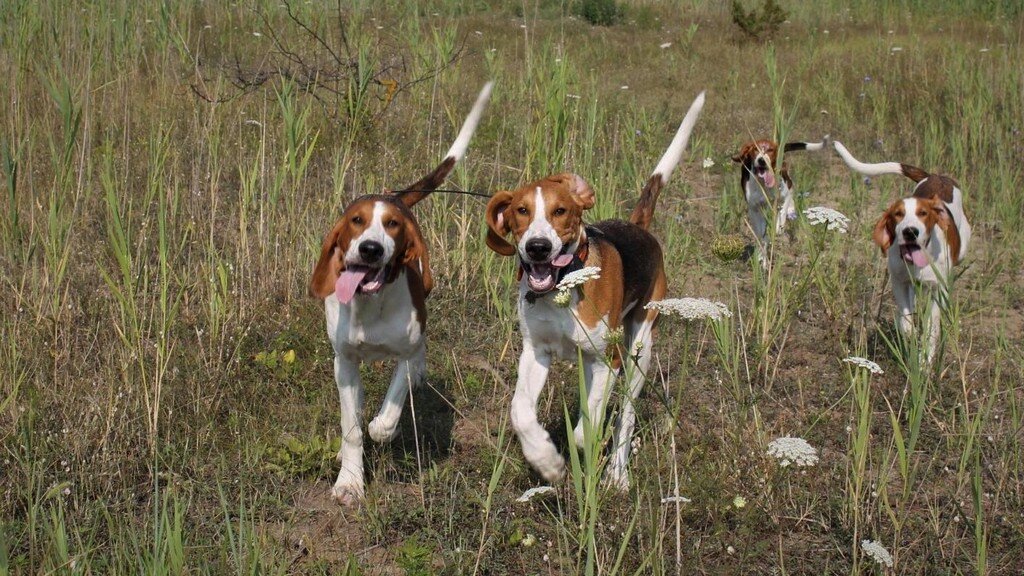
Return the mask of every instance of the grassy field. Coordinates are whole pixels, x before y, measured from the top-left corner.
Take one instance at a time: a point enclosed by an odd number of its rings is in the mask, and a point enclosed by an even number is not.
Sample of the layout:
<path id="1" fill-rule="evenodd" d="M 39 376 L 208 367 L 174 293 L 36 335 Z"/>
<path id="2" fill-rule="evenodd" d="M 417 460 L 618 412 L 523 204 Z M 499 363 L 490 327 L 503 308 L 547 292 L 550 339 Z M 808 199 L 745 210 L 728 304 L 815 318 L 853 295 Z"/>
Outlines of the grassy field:
<path id="1" fill-rule="evenodd" d="M 724 2 L 630 0 L 617 24 L 593 27 L 570 1 L 354 1 L 323 9 L 315 2 L 10 2 L 0 7 L 0 520 L 0 574 L 1019 574 L 1024 568 L 1024 202 L 1024 14 L 1015 1 L 782 2 L 789 15 L 770 44 L 743 37 Z M 589 180 L 599 198 L 590 220 L 626 215 L 694 96 L 706 88 L 708 99 L 681 167 L 662 196 L 653 230 L 665 246 L 671 296 L 700 296 L 727 303 L 733 316 L 717 322 L 664 319 L 641 405 L 629 493 L 602 490 L 600 449 L 579 454 L 581 465 L 556 492 L 517 503 L 524 490 L 543 484 L 524 462 L 507 418 L 518 356 L 514 263 L 485 248 L 482 199 L 438 193 L 415 208 L 430 245 L 436 285 L 429 304 L 429 385 L 414 394 L 395 442 L 367 447 L 368 495 L 362 507 L 342 509 L 327 496 L 337 470 L 338 406 L 322 306 L 305 292 L 322 236 L 350 198 L 415 181 L 441 159 L 481 85 L 497 80 L 490 108 L 448 187 L 491 192 L 568 169 Z M 975 237 L 944 317 L 946 344 L 932 368 L 921 361 L 919 342 L 901 342 L 892 328 L 893 304 L 871 228 L 887 205 L 911 190 L 906 178 L 854 176 L 830 151 L 789 156 L 802 208 L 827 205 L 851 218 L 846 235 L 795 221 L 793 237 L 777 238 L 766 265 L 715 258 L 715 237 L 749 233 L 733 155 L 751 137 L 815 141 L 829 133 L 866 162 L 897 160 L 953 175 L 962 183 Z M 577 371 L 561 363 L 542 398 L 542 419 L 569 455 L 565 415 L 577 411 Z M 783 466 L 765 450 L 779 436 L 801 436 L 819 451 L 817 466 Z M 390 376 L 390 366 L 363 367 L 367 411 L 376 410 Z M 895 560 L 889 569 L 865 554 L 861 541 L 881 542 Z M 841 361 L 850 355 L 871 358 L 885 371 L 876 376 Z"/>

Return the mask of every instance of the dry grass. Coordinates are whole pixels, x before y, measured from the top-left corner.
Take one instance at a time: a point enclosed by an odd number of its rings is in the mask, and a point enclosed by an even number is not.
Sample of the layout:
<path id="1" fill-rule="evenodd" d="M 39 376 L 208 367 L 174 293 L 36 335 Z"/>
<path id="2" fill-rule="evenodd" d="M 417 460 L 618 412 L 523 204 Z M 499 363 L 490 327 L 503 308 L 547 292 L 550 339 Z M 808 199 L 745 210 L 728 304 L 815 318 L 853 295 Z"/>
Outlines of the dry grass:
<path id="1" fill-rule="evenodd" d="M 785 4 L 791 15 L 771 49 L 741 39 L 723 2 L 630 2 L 620 25 L 594 29 L 561 3 L 436 2 L 347 3 L 343 13 L 306 4 L 294 8 L 346 66 L 287 17 L 278 2 L 237 5 L 7 3 L 0 10 L 1 171 L 0 240 L 0 573 L 339 573 L 352 574 L 504 573 L 803 574 L 883 572 L 860 552 L 859 539 L 880 540 L 896 559 L 892 573 L 1017 573 L 1024 564 L 1024 494 L 1021 234 L 1024 20 L 1012 2 L 947 7 L 941 2 Z M 512 264 L 485 249 L 480 200 L 438 194 L 416 208 L 430 243 L 438 283 L 429 305 L 429 387 L 414 395 L 419 443 L 408 410 L 395 443 L 368 449 L 369 494 L 360 509 L 341 509 L 328 500 L 338 407 L 321 308 L 304 290 L 321 235 L 349 198 L 414 181 L 440 159 L 480 84 L 498 80 L 490 108 L 451 186 L 492 192 L 556 170 L 571 169 L 591 181 L 600 199 L 591 219 L 625 214 L 695 93 L 707 88 L 709 98 L 683 166 L 663 196 L 654 230 L 666 247 L 671 293 L 726 301 L 735 314 L 727 326 L 663 321 L 655 365 L 641 403 L 633 489 L 627 494 L 587 493 L 570 481 L 557 493 L 522 505 L 514 499 L 539 482 L 524 463 L 506 420 L 518 349 Z M 824 235 L 800 220 L 793 239 L 778 239 L 769 275 L 751 264 L 718 262 L 709 249 L 715 234 L 746 233 L 736 171 L 728 159 L 743 141 L 778 131 L 794 140 L 840 139 L 867 161 L 898 160 L 953 174 L 963 184 L 976 238 L 954 291 L 943 356 L 933 371 L 916 364 L 916 343 L 890 346 L 892 306 L 870 230 L 884 206 L 910 189 L 896 176 L 865 184 L 828 153 L 802 153 L 791 158 L 802 206 L 827 205 L 852 218 L 848 235 Z M 576 372 L 564 364 L 552 374 L 542 417 L 564 446 L 564 414 L 576 411 Z M 781 468 L 764 454 L 769 440 L 800 435 L 821 451 L 819 465 L 803 470 Z M 367 407 L 380 402 L 389 371 L 366 365 Z M 875 359 L 887 373 L 869 379 L 840 361 L 851 354 Z M 667 506 L 659 500 L 677 490 L 693 502 Z"/>

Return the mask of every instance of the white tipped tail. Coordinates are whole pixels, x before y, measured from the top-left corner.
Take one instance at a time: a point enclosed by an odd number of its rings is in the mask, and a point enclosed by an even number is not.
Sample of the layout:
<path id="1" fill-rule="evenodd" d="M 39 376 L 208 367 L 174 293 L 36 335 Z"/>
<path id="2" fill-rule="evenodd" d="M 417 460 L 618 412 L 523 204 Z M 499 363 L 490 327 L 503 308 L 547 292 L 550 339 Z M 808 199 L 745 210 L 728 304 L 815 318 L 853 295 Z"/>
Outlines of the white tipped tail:
<path id="1" fill-rule="evenodd" d="M 810 151 L 818 151 L 822 150 L 830 139 L 830 135 L 825 135 L 821 142 L 811 143 L 806 143 L 805 150 Z"/>
<path id="2" fill-rule="evenodd" d="M 848 166 L 855 171 L 870 176 L 874 176 L 886 174 L 904 174 L 903 166 L 897 162 L 888 162 L 869 164 L 863 163 L 854 158 L 848 150 L 838 141 L 834 141 L 833 144 L 836 151 Z"/>
<path id="3" fill-rule="evenodd" d="M 680 126 L 669 147 L 653 171 L 652 176 L 659 175 L 663 184 L 667 182 L 682 156 L 705 101 L 705 93 L 703 90 L 695 99 L 691 105 Z"/>
<path id="4" fill-rule="evenodd" d="M 483 88 L 479 94 L 477 100 L 463 124 L 461 129 L 455 141 L 447 153 L 444 158 L 452 158 L 457 161 L 463 157 L 470 141 L 476 129 L 485 107 L 490 97 L 494 81 L 489 81 Z"/>

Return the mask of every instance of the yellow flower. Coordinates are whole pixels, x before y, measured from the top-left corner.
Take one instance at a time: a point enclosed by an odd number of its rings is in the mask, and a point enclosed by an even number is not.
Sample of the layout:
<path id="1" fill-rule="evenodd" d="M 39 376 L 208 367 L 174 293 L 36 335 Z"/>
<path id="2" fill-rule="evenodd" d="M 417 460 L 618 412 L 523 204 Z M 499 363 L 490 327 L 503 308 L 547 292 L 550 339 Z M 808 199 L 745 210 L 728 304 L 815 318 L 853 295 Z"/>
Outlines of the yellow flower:
<path id="1" fill-rule="evenodd" d="M 296 353 L 294 349 L 290 349 L 282 355 L 282 360 L 287 364 L 291 364 L 295 362 L 296 358 Z"/>

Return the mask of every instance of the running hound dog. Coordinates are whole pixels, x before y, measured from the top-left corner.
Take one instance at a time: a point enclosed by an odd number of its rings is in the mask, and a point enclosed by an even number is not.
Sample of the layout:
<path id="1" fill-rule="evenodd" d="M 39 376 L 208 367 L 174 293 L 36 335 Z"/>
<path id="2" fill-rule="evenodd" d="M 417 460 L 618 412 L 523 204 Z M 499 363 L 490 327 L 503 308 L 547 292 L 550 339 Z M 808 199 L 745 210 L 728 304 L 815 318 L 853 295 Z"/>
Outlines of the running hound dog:
<path id="1" fill-rule="evenodd" d="M 767 232 L 768 228 L 767 215 L 774 206 L 778 208 L 775 224 L 776 234 L 780 234 L 784 231 L 787 221 L 797 218 L 794 196 L 794 184 L 789 174 L 789 167 L 784 155 L 782 165 L 778 165 L 778 144 L 770 140 L 758 140 L 745 143 L 739 153 L 732 157 L 733 161 L 740 164 L 740 184 L 748 206 L 748 215 L 751 227 L 761 247 L 766 247 L 768 243 Z M 804 150 L 817 151 L 823 148 L 829 136 L 825 136 L 822 142 L 813 143 L 801 142 L 786 143 L 783 147 L 784 154 Z M 776 177 L 776 167 L 781 180 Z"/>
<path id="2" fill-rule="evenodd" d="M 426 376 L 425 358 L 426 300 L 433 286 L 427 247 L 410 208 L 443 183 L 457 161 L 462 158 L 489 97 L 492 83 L 488 83 L 481 92 L 454 143 L 439 166 L 406 190 L 359 197 L 349 204 L 324 239 L 309 287 L 309 294 L 324 301 L 328 336 L 335 352 L 334 372 L 340 399 L 342 445 L 338 454 L 341 468 L 332 490 L 333 497 L 342 504 L 351 505 L 364 497 L 362 416 L 363 392 L 359 370 L 360 362 L 395 358 L 398 362 L 381 408 L 368 425 L 369 437 L 378 442 L 387 442 L 395 436 L 408 390 Z"/>
<path id="3" fill-rule="evenodd" d="M 575 359 L 581 351 L 587 398 L 581 400 L 580 420 L 574 430 L 575 442 L 582 446 L 587 424 L 600 422 L 617 372 L 625 360 L 628 382 L 605 476 L 609 483 L 624 490 L 630 483 L 627 469 L 635 417 L 635 403 L 651 361 L 653 332 L 658 312 L 644 308 L 647 303 L 664 298 L 667 286 L 660 243 L 648 230 L 658 196 L 680 159 L 705 100 L 702 92 L 691 106 L 668 149 L 644 187 L 629 222 L 613 219 L 585 226 L 582 213 L 595 205 L 595 193 L 584 179 L 572 173 L 555 174 L 512 191 L 500 191 L 493 196 L 486 209 L 487 245 L 501 256 L 518 256 L 520 275 L 518 313 L 523 342 L 516 387 L 511 406 L 511 422 L 519 438 L 525 458 L 548 482 L 559 481 L 566 472 L 565 461 L 538 420 L 537 403 L 555 356 Z M 600 277 L 587 280 L 579 290 L 570 290 L 568 301 L 556 302 L 553 291 L 567 273 L 585 267 L 600 267 Z M 610 343 L 621 330 L 621 347 Z"/>
<path id="4" fill-rule="evenodd" d="M 963 194 L 956 181 L 946 176 L 931 174 L 917 167 L 895 162 L 868 164 L 859 161 L 837 140 L 833 146 L 846 164 L 855 171 L 870 176 L 885 174 L 902 174 L 917 183 L 912 195 L 893 202 L 875 225 L 873 239 L 886 257 L 897 309 L 897 324 L 906 336 L 914 333 L 915 292 L 919 284 L 928 290 L 931 297 L 927 359 L 932 361 L 939 342 L 941 326 L 941 309 L 947 301 L 952 268 L 965 258 L 971 235 L 971 228 L 963 209 Z"/>

